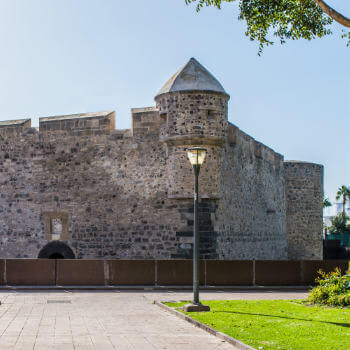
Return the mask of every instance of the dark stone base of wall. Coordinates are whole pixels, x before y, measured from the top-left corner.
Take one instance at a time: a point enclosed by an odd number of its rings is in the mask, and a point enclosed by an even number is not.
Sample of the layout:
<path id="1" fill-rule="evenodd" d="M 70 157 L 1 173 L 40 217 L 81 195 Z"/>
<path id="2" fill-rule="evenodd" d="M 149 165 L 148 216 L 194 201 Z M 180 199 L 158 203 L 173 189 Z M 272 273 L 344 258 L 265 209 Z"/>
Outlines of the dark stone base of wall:
<path id="1" fill-rule="evenodd" d="M 200 259 L 218 259 L 217 248 L 217 232 L 215 232 L 212 217 L 212 215 L 216 213 L 217 207 L 216 201 L 210 200 L 203 200 L 199 205 L 199 238 L 200 236 L 199 249 Z M 187 217 L 187 228 L 185 230 L 176 232 L 176 237 L 189 237 L 193 239 L 193 225 L 194 205 L 188 206 L 190 207 L 178 209 L 185 219 Z M 192 259 L 193 255 L 193 242 L 180 245 L 177 254 L 172 254 L 170 258 L 177 259 Z M 188 219 L 189 215 L 192 219 Z"/>

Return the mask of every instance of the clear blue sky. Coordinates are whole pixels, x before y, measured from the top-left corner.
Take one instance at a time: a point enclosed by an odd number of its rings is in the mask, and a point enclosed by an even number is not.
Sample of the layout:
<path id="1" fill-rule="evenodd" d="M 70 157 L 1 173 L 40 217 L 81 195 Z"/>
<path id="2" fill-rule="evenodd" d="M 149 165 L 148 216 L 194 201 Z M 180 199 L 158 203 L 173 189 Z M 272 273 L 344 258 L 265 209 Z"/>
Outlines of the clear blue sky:
<path id="1" fill-rule="evenodd" d="M 183 0 L 138 0 L 132 1 L 98 0 L 0 0 L 0 120 L 32 118 L 32 125 L 37 126 L 39 117 L 102 110 L 117 110 L 117 128 L 130 128 L 130 108 L 154 105 L 153 97 L 169 77 L 192 56 L 196 58 L 213 73 L 231 96 L 229 104 L 229 120 L 243 130 L 285 156 L 285 159 L 304 160 L 325 165 L 325 192 L 333 201 L 337 187 L 350 184 L 350 49 L 340 37 L 340 26 L 334 25 L 334 35 L 328 38 L 310 42 L 299 41 L 267 48 L 262 57 L 257 57 L 257 45 L 244 36 L 244 22 L 238 22 L 237 4 L 228 4 L 220 11 L 210 7 L 196 14 L 194 6 L 188 7 Z M 328 1 L 350 17 L 350 1 Z"/>

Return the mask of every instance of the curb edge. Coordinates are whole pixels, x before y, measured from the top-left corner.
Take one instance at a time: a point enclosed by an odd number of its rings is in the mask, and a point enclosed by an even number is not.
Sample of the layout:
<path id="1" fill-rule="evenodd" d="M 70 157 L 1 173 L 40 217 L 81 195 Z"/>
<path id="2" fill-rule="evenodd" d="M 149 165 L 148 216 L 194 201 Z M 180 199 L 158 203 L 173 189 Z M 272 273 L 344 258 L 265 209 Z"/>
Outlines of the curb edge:
<path id="1" fill-rule="evenodd" d="M 242 350 L 256 350 L 256 349 L 234 338 L 216 330 L 211 327 L 200 322 L 174 309 L 169 307 L 161 302 L 155 301 L 154 300 L 154 304 L 163 309 L 184 320 L 192 324 L 197 327 L 198 327 L 215 336 L 233 345 Z"/>

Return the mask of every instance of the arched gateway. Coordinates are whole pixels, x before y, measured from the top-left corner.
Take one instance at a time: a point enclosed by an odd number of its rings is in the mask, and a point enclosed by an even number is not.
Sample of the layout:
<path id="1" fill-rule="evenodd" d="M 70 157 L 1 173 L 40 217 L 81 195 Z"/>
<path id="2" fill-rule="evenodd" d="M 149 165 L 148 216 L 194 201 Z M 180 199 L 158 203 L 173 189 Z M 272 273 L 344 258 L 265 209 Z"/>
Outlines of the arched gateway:
<path id="1" fill-rule="evenodd" d="M 38 255 L 38 258 L 51 259 L 75 259 L 75 257 L 74 253 L 70 247 L 66 244 L 60 241 L 51 241 L 43 247 L 40 251 Z"/>

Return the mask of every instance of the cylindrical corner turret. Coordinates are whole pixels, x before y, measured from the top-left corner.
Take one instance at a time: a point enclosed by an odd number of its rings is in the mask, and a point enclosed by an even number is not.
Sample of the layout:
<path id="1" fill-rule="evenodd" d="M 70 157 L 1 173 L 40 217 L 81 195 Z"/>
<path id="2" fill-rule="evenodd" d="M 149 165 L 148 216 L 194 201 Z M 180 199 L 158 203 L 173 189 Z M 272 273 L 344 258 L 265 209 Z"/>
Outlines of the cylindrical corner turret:
<path id="1" fill-rule="evenodd" d="M 196 143 L 222 144 L 225 140 L 227 124 L 227 103 L 229 96 L 218 81 L 197 61 L 192 57 L 189 62 L 176 73 L 172 77 L 163 87 L 155 97 L 156 105 L 159 110 L 160 116 L 160 137 L 162 141 L 180 144 L 189 141 Z"/>
<path id="2" fill-rule="evenodd" d="M 156 106 L 159 111 L 160 125 L 160 140 L 167 144 L 168 156 L 167 162 L 168 170 L 168 196 L 172 198 L 189 198 L 193 197 L 192 170 L 185 153 L 185 148 L 191 146 L 205 146 L 208 150 L 208 155 L 201 171 L 200 192 L 202 198 L 214 199 L 218 198 L 220 192 L 219 188 L 218 169 L 221 163 L 222 146 L 226 140 L 227 128 L 227 104 L 229 96 L 218 81 L 195 59 L 191 58 L 189 62 L 184 66 L 164 85 L 155 98 Z"/>
<path id="3" fill-rule="evenodd" d="M 315 260 L 323 258 L 322 231 L 323 177 L 323 166 L 319 164 L 297 161 L 284 161 L 286 205 L 286 216 L 287 220 L 286 225 L 288 255 L 288 259 L 293 260 Z"/>

